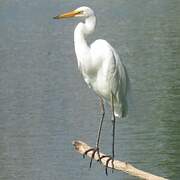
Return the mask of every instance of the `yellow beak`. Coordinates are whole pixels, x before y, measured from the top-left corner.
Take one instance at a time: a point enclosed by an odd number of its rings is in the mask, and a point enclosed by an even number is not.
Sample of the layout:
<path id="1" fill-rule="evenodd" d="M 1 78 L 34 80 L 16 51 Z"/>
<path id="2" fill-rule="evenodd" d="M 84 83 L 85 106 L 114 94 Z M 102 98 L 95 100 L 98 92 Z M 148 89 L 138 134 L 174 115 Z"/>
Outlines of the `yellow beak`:
<path id="1" fill-rule="evenodd" d="M 75 17 L 74 16 L 79 14 L 82 12 L 74 10 L 63 14 L 58 15 L 52 18 L 56 19 L 67 18 Z"/>

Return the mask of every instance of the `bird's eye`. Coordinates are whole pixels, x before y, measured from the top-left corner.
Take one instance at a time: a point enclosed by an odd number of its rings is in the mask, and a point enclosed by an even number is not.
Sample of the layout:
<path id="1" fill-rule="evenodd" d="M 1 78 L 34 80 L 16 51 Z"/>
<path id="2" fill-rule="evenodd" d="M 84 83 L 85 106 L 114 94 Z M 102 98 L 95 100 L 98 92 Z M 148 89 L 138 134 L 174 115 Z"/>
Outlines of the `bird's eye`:
<path id="1" fill-rule="evenodd" d="M 79 11 L 78 14 L 83 14 L 83 11 Z"/>

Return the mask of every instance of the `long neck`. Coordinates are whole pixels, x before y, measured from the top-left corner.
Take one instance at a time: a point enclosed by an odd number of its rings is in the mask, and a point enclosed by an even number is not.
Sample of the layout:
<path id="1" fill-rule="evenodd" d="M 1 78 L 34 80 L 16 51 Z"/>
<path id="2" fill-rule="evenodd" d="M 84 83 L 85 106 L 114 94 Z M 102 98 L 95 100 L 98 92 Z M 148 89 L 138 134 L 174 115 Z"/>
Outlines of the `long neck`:
<path id="1" fill-rule="evenodd" d="M 94 31 L 96 23 L 96 19 L 95 16 L 91 16 L 85 19 L 85 23 L 82 23 L 82 22 L 77 25 L 74 32 L 74 42 L 76 55 L 78 60 L 79 60 L 81 56 L 84 56 L 82 55 L 89 52 L 89 47 L 86 40 L 87 35 L 91 34 Z"/>

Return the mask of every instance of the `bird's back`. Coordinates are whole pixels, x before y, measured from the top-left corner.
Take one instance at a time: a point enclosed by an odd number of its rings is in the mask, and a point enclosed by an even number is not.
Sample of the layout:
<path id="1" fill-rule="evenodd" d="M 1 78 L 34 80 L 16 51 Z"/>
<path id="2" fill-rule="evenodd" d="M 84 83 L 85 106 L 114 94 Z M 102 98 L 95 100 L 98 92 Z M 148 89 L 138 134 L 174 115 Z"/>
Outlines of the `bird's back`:
<path id="1" fill-rule="evenodd" d="M 127 72 L 125 66 L 124 66 L 115 50 L 107 41 L 103 40 L 99 39 L 101 40 L 97 40 L 92 44 L 91 45 L 91 51 L 92 61 L 98 61 L 99 68 L 97 74 L 96 80 L 93 86 L 92 85 L 93 88 L 96 92 L 110 103 L 111 92 L 113 94 L 115 98 L 114 103 L 115 115 L 119 117 L 125 117 L 127 114 L 127 110 L 128 110 L 126 98 L 127 94 L 129 81 Z"/>

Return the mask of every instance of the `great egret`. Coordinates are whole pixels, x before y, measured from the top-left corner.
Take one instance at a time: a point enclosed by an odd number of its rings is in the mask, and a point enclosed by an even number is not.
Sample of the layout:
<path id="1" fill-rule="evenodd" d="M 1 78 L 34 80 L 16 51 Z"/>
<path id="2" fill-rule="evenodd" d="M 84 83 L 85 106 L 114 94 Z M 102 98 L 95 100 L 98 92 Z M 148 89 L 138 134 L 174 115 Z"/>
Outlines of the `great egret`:
<path id="1" fill-rule="evenodd" d="M 91 166 L 93 158 L 96 152 L 99 155 L 99 144 L 101 131 L 105 113 L 104 104 L 104 100 L 110 104 L 112 112 L 113 132 L 112 153 L 112 157 L 108 156 L 109 158 L 106 165 L 106 175 L 107 173 L 107 167 L 110 160 L 113 167 L 114 155 L 114 149 L 115 127 L 115 117 L 125 117 L 127 114 L 127 103 L 126 99 L 128 88 L 128 77 L 127 72 L 117 53 L 113 47 L 106 41 L 101 39 L 95 41 L 89 46 L 85 38 L 95 30 L 96 22 L 96 18 L 92 9 L 88 7 L 83 6 L 64 14 L 60 14 L 54 17 L 54 19 L 68 18 L 73 17 L 84 17 L 86 22 L 80 22 L 76 27 L 74 33 L 74 40 L 75 52 L 77 57 L 78 67 L 84 78 L 84 79 L 88 86 L 92 88 L 100 98 L 100 102 L 102 113 L 102 118 L 101 118 L 96 142 L 96 146 L 94 149 L 90 149 L 84 154 L 86 155 L 90 151 L 94 151 L 90 163 L 90 168 Z M 102 157 L 99 156 L 99 160 L 101 161 Z"/>

